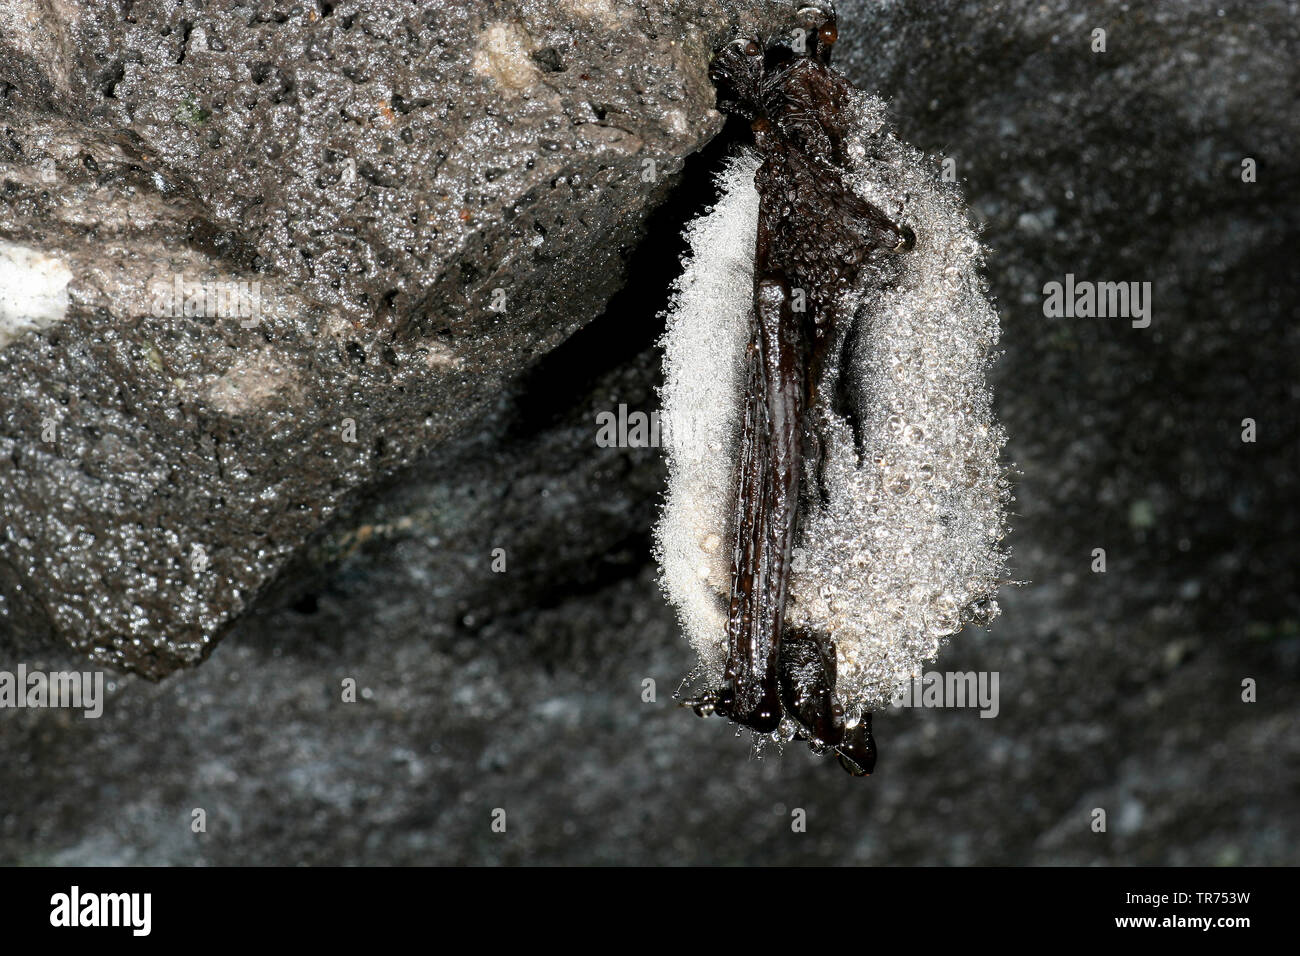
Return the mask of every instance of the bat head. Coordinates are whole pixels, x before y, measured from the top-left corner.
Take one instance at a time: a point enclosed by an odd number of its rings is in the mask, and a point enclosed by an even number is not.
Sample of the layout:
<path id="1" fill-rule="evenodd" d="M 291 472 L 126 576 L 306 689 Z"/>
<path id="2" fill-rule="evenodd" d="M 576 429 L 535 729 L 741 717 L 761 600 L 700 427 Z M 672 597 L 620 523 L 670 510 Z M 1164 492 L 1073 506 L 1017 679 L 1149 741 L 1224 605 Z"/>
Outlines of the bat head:
<path id="1" fill-rule="evenodd" d="M 771 98 L 771 80 L 800 60 L 811 59 L 824 65 L 829 62 L 831 50 L 838 36 L 835 11 L 830 3 L 800 7 L 795 16 L 793 29 L 765 38 L 745 36 L 734 39 L 716 52 L 710 64 L 709 75 L 717 90 L 719 110 L 752 119 L 766 114 L 765 101 Z"/>

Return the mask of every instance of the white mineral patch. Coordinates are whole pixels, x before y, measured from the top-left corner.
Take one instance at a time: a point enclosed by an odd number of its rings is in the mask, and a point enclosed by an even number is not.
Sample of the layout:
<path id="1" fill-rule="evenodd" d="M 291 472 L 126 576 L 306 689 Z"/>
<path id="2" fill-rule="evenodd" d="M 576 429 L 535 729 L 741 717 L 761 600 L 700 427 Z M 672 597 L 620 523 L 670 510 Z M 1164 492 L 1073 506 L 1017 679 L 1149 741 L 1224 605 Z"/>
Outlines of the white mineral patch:
<path id="1" fill-rule="evenodd" d="M 473 58 L 474 67 L 477 72 L 492 79 L 502 88 L 509 91 L 521 90 L 533 84 L 539 76 L 539 71 L 530 56 L 530 37 L 519 25 L 511 23 L 494 23 L 487 28 L 480 37 Z"/>
<path id="2" fill-rule="evenodd" d="M 205 390 L 205 397 L 221 412 L 234 416 L 262 410 L 273 401 L 278 393 L 294 387 L 296 383 L 291 370 L 277 362 L 264 352 L 240 355 L 231 367 Z"/>
<path id="3" fill-rule="evenodd" d="M 0 348 L 6 347 L 12 340 L 29 331 L 45 328 L 64 319 L 69 305 L 67 286 L 73 276 L 63 262 L 36 249 L 15 243 L 0 241 Z"/>
<path id="4" fill-rule="evenodd" d="M 825 472 L 828 502 L 805 500 L 793 557 L 786 621 L 828 634 L 837 644 L 838 694 L 849 713 L 881 707 L 967 622 L 986 623 L 999 613 L 993 597 L 1007 565 L 1000 543 L 1010 496 L 999 459 L 1005 436 L 993 418 L 985 373 L 1000 330 L 981 275 L 983 254 L 956 188 L 938 181 L 939 165 L 897 139 L 885 125 L 885 105 L 876 97 L 859 93 L 857 131 L 850 143 L 852 188 L 916 232 L 916 248 L 902 255 L 903 276 L 893 287 L 856 289 L 847 302 L 862 330 L 845 374 L 853 384 L 865 441 L 860 461 L 849 424 L 829 411 Z M 744 352 L 748 343 L 757 198 L 752 178 L 759 160 L 748 154 L 732 161 L 721 175 L 722 200 L 687 229 L 691 251 L 676 287 L 665 340 L 665 383 L 661 398 L 670 425 L 669 486 L 656 540 L 662 583 L 702 661 L 704 676 L 717 683 L 726 654 L 726 610 L 730 579 L 732 519 Z"/>

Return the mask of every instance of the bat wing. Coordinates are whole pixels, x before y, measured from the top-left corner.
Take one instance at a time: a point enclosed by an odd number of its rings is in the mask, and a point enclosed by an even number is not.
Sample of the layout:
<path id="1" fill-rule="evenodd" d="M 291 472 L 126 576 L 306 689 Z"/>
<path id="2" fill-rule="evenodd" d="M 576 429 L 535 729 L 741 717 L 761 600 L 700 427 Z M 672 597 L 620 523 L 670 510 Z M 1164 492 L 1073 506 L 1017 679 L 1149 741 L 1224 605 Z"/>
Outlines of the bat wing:
<path id="1" fill-rule="evenodd" d="M 797 523 L 801 457 L 800 449 L 805 397 L 806 354 L 800 326 L 790 309 L 791 290 L 784 278 L 768 277 L 757 279 L 740 446 L 731 596 L 728 619 L 728 657 L 724 711 L 733 719 L 763 733 L 776 729 L 782 716 L 778 669 L 791 551 Z"/>

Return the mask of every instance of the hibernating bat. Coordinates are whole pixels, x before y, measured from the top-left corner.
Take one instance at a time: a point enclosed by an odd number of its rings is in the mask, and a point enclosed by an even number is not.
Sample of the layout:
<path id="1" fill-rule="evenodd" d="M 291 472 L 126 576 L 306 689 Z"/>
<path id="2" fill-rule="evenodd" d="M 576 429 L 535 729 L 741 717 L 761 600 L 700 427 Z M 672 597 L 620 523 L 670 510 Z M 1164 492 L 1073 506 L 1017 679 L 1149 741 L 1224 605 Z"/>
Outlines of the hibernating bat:
<path id="1" fill-rule="evenodd" d="M 800 31 L 777 42 L 742 37 L 717 53 L 709 69 L 723 110 L 750 119 L 754 146 L 731 159 L 720 177 L 721 200 L 687 230 L 691 247 L 669 311 L 662 396 L 669 428 L 669 487 L 655 539 L 663 584 L 701 661 L 685 704 L 777 740 L 806 739 L 817 753 L 834 752 L 850 773 L 871 773 L 876 756 L 870 718 L 966 623 L 986 624 L 999 612 L 994 596 L 1008 559 L 1000 546 L 1011 492 L 999 459 L 1004 437 L 992 414 L 985 373 L 999 335 L 998 320 L 980 273 L 984 257 L 955 185 L 942 182 L 941 164 L 900 141 L 887 125 L 885 103 L 857 89 L 828 62 L 838 29 L 830 7 L 807 7 L 796 13 Z"/>

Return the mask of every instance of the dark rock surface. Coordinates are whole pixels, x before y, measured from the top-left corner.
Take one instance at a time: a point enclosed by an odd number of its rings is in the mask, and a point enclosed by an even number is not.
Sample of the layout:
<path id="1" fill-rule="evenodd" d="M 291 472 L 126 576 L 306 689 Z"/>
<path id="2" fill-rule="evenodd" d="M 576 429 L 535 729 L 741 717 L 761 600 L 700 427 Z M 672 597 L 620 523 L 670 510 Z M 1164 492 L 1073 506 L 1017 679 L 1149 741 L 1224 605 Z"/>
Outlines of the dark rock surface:
<path id="1" fill-rule="evenodd" d="M 892 96 L 903 137 L 954 160 L 991 249 L 988 272 L 1005 324 L 996 395 L 1019 477 L 1012 543 L 1019 588 L 1006 588 L 994 627 L 962 634 L 939 660 L 941 669 L 1000 672 L 1000 715 L 984 721 L 973 710 L 894 710 L 876 718 L 882 758 L 872 779 L 858 782 L 798 749 L 756 762 L 720 721 L 700 721 L 673 706 L 670 695 L 693 661 L 655 585 L 647 538 L 663 475 L 654 450 L 597 448 L 596 412 L 653 407 L 655 321 L 679 246 L 677 234 L 723 144 L 696 158 L 627 264 L 628 283 L 597 319 L 538 362 L 502 367 L 444 440 L 361 507 L 294 549 L 285 587 L 239 621 L 208 662 L 158 684 L 118 675 L 99 721 L 57 710 L 0 712 L 0 861 L 36 863 L 571 862 L 1296 864 L 1300 778 L 1295 395 L 1296 303 L 1289 260 L 1297 242 L 1297 21 L 1284 3 L 1153 4 L 841 4 L 842 63 L 858 83 Z M 1148 329 L 1121 319 L 1045 318 L 1042 286 L 1069 273 L 1093 281 L 1151 281 L 1154 308 Z M 51 670 L 81 660 L 56 642 L 11 633 L 0 658 Z M 121 214 L 111 242 L 157 241 L 143 213 Z M 304 310 L 347 308 L 297 284 Z M 573 239 L 575 277 L 600 253 Z M 357 703 L 340 702 L 340 683 L 351 676 L 360 689 Z M 193 808 L 208 811 L 207 833 L 190 832 Z M 1258 182 L 1241 181 L 1242 158 L 1257 160 Z M 1092 574 L 1093 548 L 1106 548 L 1107 573 Z M 1242 703 L 1243 679 L 1258 681 L 1258 703 Z M 807 810 L 807 833 L 791 832 L 792 809 Z M 1091 831 L 1093 808 L 1107 809 L 1108 832 Z M 490 830 L 493 808 L 507 810 L 507 833 Z M 1090 51 L 1093 29 L 1107 30 L 1107 53 Z M 460 399 L 443 392 L 433 407 L 448 416 Z M 185 253 L 230 262 L 225 252 L 184 246 Z M 1258 441 L 1242 443 L 1242 419 L 1257 421 Z M 315 461 L 284 461 L 286 473 L 321 469 Z M 656 701 L 642 701 L 644 679 L 656 680 Z M 494 548 L 505 549 L 506 570 L 492 570 Z M 566 306 L 566 333 L 585 319 Z"/>
<path id="2" fill-rule="evenodd" d="M 5 2 L 0 37 L 0 236 L 21 256 L 37 250 L 69 275 L 60 313 L 24 335 L 0 333 L 0 488 L 8 529 L 0 545 L 0 623 L 19 634 L 50 634 L 104 663 L 155 678 L 205 658 L 221 631 L 263 591 L 313 532 L 363 488 L 473 422 L 507 382 L 605 308 L 650 210 L 664 197 L 684 157 L 710 139 L 720 124 L 705 71 L 710 46 L 762 3 L 617 5 L 601 0 L 460 4 L 90 2 L 58 6 Z M 188 283 L 258 283 L 259 314 L 231 316 L 215 302 L 199 314 L 161 315 L 175 278 Z"/>

